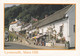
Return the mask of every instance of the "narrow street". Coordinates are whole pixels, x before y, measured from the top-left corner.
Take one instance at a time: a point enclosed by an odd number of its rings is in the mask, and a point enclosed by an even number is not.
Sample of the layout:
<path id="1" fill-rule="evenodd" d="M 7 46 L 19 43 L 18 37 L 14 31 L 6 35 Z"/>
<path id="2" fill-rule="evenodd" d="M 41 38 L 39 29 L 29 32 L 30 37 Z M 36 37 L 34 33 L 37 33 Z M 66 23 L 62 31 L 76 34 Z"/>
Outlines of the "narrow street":
<path id="1" fill-rule="evenodd" d="M 65 44 L 60 44 L 56 43 L 53 47 L 41 46 L 29 45 L 22 44 L 15 42 L 5 42 L 5 44 L 4 48 L 7 49 L 54 49 L 52 50 L 59 49 L 66 49 L 64 45 Z"/>
<path id="2" fill-rule="evenodd" d="M 5 44 L 4 48 L 7 49 L 37 49 L 35 48 L 30 47 L 23 45 L 17 44 L 15 43 L 5 42 Z"/>

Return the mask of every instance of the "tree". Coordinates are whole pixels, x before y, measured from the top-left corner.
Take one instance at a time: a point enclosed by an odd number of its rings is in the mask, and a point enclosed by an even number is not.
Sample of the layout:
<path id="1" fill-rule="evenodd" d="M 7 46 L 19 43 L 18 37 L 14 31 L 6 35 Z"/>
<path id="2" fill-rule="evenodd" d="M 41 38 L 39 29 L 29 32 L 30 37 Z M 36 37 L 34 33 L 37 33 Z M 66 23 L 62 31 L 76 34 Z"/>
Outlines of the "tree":
<path id="1" fill-rule="evenodd" d="M 28 23 L 31 21 L 31 16 L 38 19 L 39 20 L 43 19 L 45 15 L 51 15 L 52 14 L 58 10 L 59 10 L 65 7 L 66 6 L 68 5 L 49 5 L 43 4 L 45 5 L 37 4 L 26 4 L 28 5 L 24 4 L 26 5 L 22 4 L 24 5 L 14 6 L 5 8 L 5 27 L 8 27 L 11 21 L 12 22 L 15 18 L 20 19 L 25 22 L 29 22 Z M 34 21 L 34 23 L 35 23 L 35 22 Z"/>

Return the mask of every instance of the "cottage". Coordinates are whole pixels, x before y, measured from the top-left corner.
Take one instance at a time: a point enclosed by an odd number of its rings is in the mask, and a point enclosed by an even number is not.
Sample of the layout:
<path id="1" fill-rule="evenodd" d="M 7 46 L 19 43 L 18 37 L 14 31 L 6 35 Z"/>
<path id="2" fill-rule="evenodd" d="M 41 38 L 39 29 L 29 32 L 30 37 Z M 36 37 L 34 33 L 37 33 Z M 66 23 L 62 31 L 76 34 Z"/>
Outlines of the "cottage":
<path id="1" fill-rule="evenodd" d="M 38 27 L 39 33 L 46 34 L 50 35 L 49 36 L 48 40 L 49 38 L 49 41 L 52 34 L 53 38 L 55 35 L 56 39 L 54 39 L 57 40 L 57 39 L 60 40 L 64 40 L 63 43 L 65 40 L 65 43 L 66 41 L 65 46 L 69 48 L 71 47 L 75 47 L 75 5 L 69 5 L 64 8 L 58 11 L 47 17 L 45 18 L 47 19 L 43 19 L 38 22 L 37 22 L 35 27 Z M 35 30 L 36 28 L 29 31 L 30 32 L 31 32 Z M 34 24 L 33 23 L 33 25 L 34 25 Z"/>
<path id="2" fill-rule="evenodd" d="M 61 38 L 65 39 L 65 40 L 68 44 L 68 48 L 71 47 L 75 47 L 75 5 L 71 5 L 73 6 L 68 6 L 58 11 L 46 18 L 46 20 L 45 20 L 40 24 L 38 26 L 39 28 L 39 32 L 44 34 L 48 32 L 49 33 L 53 35 L 57 34 L 56 35 L 57 40 L 58 39 L 63 39 Z M 55 32 L 52 31 L 56 30 L 55 31 Z M 51 28 L 52 28 L 52 29 L 51 30 Z M 50 37 L 49 36 L 49 38 L 50 38 Z"/>
<path id="3" fill-rule="evenodd" d="M 9 27 L 9 31 L 13 32 L 13 31 L 17 32 L 21 31 L 22 23 L 21 24 L 20 20 L 15 19 L 15 21 L 11 22 Z"/>

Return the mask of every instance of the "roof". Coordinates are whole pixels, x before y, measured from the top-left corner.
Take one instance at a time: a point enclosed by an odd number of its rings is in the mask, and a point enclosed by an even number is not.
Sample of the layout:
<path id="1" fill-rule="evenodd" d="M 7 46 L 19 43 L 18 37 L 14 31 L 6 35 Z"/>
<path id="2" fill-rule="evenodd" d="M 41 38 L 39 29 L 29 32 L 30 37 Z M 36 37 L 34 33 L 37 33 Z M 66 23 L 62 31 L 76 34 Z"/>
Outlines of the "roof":
<path id="1" fill-rule="evenodd" d="M 28 23 L 26 23 L 21 27 L 24 28 L 26 27 L 31 24 Z"/>
<path id="2" fill-rule="evenodd" d="M 40 20 L 33 24 L 32 27 L 32 28 L 36 27 L 40 27 L 48 24 L 55 21 L 62 19 L 66 13 L 66 11 L 72 6 L 70 5 L 66 6 L 66 7 L 62 9 L 57 11 L 51 15 L 49 16 L 45 19 Z M 26 30 L 31 30 L 31 27 L 28 29 Z M 26 26 L 27 26 L 27 25 L 26 24 Z"/>
<path id="3" fill-rule="evenodd" d="M 13 21 L 15 22 L 11 22 L 10 24 L 14 24 L 18 22 L 19 21 Z"/>
<path id="4" fill-rule="evenodd" d="M 62 19 L 66 13 L 66 11 L 72 6 L 70 5 L 66 6 L 66 7 L 62 9 L 57 11 L 51 15 L 47 17 L 47 18 L 40 21 L 38 26 L 37 24 L 37 27 L 40 27 L 50 23 L 58 20 Z"/>

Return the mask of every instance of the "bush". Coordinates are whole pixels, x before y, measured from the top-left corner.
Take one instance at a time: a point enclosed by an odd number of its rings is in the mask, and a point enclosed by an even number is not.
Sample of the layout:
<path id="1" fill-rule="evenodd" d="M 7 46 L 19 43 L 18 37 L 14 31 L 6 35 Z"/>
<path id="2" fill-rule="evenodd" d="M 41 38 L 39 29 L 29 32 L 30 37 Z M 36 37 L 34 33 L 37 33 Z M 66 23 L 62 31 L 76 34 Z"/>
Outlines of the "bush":
<path id="1" fill-rule="evenodd" d="M 13 41 L 13 39 L 17 39 L 17 35 L 15 33 L 9 32 L 9 41 Z"/>
<path id="2" fill-rule="evenodd" d="M 63 43 L 65 43 L 65 37 L 63 37 L 62 40 Z"/>
<path id="3" fill-rule="evenodd" d="M 60 39 L 57 38 L 56 41 L 56 43 L 60 43 Z"/>

